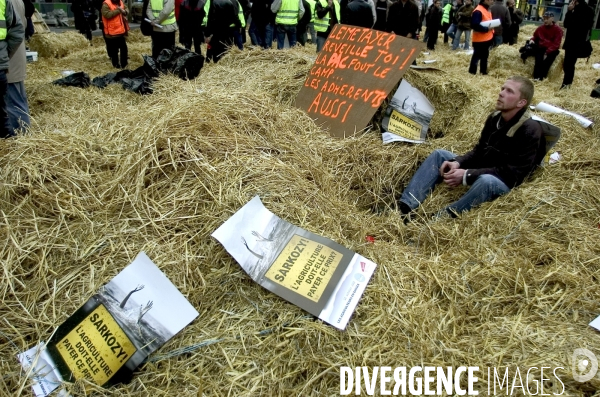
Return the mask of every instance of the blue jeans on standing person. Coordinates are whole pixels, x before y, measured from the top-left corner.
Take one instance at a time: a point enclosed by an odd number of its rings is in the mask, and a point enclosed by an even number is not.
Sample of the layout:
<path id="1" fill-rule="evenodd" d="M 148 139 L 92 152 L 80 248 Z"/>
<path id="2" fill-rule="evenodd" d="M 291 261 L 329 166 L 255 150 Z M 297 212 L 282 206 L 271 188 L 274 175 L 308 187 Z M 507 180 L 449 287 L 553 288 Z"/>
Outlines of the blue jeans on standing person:
<path id="1" fill-rule="evenodd" d="M 317 34 L 316 51 L 318 54 L 322 49 L 327 39 L 327 37 L 321 36 Z"/>
<path id="2" fill-rule="evenodd" d="M 502 44 L 503 44 L 503 36 L 501 35 L 494 35 L 492 47 L 497 47 Z"/>
<path id="3" fill-rule="evenodd" d="M 284 48 L 286 34 L 287 36 L 290 48 L 294 47 L 296 44 L 296 25 L 276 24 L 277 34 L 277 49 L 280 50 Z"/>
<path id="4" fill-rule="evenodd" d="M 6 107 L 10 128 L 11 135 L 15 135 L 16 131 L 20 129 L 20 128 L 29 127 L 30 123 L 29 111 L 27 97 L 25 90 L 24 81 L 19 81 L 21 82 L 8 83 L 7 90 L 5 96 Z"/>
<path id="5" fill-rule="evenodd" d="M 9 124 L 9 120 L 7 110 L 6 96 L 8 83 L 7 84 L 6 70 L 0 70 L 0 138 L 7 138 L 13 135 Z"/>
<path id="6" fill-rule="evenodd" d="M 463 32 L 465 33 L 465 44 L 464 48 L 465 50 L 469 50 L 469 45 L 471 37 L 471 30 L 469 29 L 463 29 L 457 26 L 457 30 L 453 41 L 452 50 L 456 50 L 459 47 L 460 43 L 460 39 Z"/>
<path id="7" fill-rule="evenodd" d="M 249 36 L 250 36 L 252 46 L 253 45 L 262 47 L 264 46 L 263 42 L 264 38 L 264 29 L 263 27 L 263 33 L 255 23 L 254 20 L 251 20 L 250 25 L 248 31 Z"/>
<path id="8" fill-rule="evenodd" d="M 273 44 L 274 34 L 275 27 L 273 23 L 270 23 L 265 26 L 264 32 L 263 47 L 265 49 L 271 49 Z"/>
<path id="9" fill-rule="evenodd" d="M 416 209 L 427 197 L 433 190 L 436 185 L 444 181 L 439 170 L 444 161 L 448 161 L 456 157 L 456 155 L 446 150 L 435 150 L 421 165 L 402 194 L 400 201 L 408 206 L 412 210 Z M 491 201 L 504 194 L 508 193 L 511 190 L 501 180 L 494 176 L 489 174 L 485 174 L 478 177 L 473 184 L 463 196 L 457 201 L 444 208 L 451 216 L 454 213 L 459 214 L 469 210 L 473 207 L 487 201 Z"/>
<path id="10" fill-rule="evenodd" d="M 311 39 L 310 39 L 312 44 L 316 44 L 316 32 L 314 26 L 314 22 L 310 22 L 307 29 L 310 34 Z"/>

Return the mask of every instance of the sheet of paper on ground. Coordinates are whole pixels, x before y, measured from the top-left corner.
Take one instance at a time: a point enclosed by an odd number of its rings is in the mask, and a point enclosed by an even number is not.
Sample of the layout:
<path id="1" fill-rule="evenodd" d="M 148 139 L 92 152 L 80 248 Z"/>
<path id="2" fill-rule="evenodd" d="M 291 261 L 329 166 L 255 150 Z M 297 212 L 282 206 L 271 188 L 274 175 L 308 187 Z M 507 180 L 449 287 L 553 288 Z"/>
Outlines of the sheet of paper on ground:
<path id="1" fill-rule="evenodd" d="M 211 235 L 220 242 L 251 278 L 265 288 L 341 330 L 345 328 L 377 265 L 331 240 L 307 231 L 281 219 L 265 208 L 257 195 L 239 210 Z"/>
<path id="2" fill-rule="evenodd" d="M 337 137 L 353 136 L 355 132 L 365 128 L 383 101 L 394 87 L 419 53 L 423 45 L 419 41 L 375 30 L 345 25 L 335 24 L 296 98 L 295 105 L 304 110 L 319 123 L 329 128 L 330 134 Z"/>
<path id="3" fill-rule="evenodd" d="M 535 110 L 545 112 L 562 114 L 566 114 L 571 116 L 577 120 L 582 126 L 586 128 L 592 125 L 594 122 L 578 114 L 560 108 L 549 104 L 545 102 L 541 102 L 535 106 Z"/>
<path id="4" fill-rule="evenodd" d="M 93 383 L 105 387 L 131 379 L 133 372 L 144 359 L 170 339 L 199 314 L 143 251 L 134 261 L 104 286 L 58 328 L 47 344 L 43 343 L 19 355 L 20 362 L 34 380 L 33 388 L 37 397 L 46 396 L 60 385 L 63 380 L 71 382 L 84 378 Z"/>
<path id="5" fill-rule="evenodd" d="M 401 83 L 385 111 L 385 114 L 382 120 L 382 138 L 384 145 L 391 142 L 404 141 L 416 143 L 421 143 L 425 141 L 427 133 L 434 111 L 434 107 L 424 94 L 416 88 L 412 86 L 404 79 Z"/>

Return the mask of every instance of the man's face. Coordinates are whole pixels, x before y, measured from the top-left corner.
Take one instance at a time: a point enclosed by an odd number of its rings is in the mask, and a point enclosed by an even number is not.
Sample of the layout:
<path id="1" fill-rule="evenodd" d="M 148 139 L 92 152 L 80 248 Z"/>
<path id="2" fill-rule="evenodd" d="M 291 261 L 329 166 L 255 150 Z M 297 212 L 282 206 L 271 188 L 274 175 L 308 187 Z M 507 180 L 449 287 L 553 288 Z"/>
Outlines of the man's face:
<path id="1" fill-rule="evenodd" d="M 490 6 L 493 2 L 493 0 L 482 0 L 482 3 L 488 6 Z"/>
<path id="2" fill-rule="evenodd" d="M 521 98 L 520 83 L 511 80 L 507 80 L 502 87 L 497 100 L 495 108 L 500 111 L 508 111 L 521 107 L 525 106 L 526 100 Z"/>
<path id="3" fill-rule="evenodd" d="M 514 8 L 515 4 L 514 2 L 508 1 L 507 3 L 507 7 L 510 8 Z"/>
<path id="4" fill-rule="evenodd" d="M 434 3 L 435 7 L 440 8 L 441 4 L 440 1 L 435 1 Z"/>
<path id="5" fill-rule="evenodd" d="M 554 18 L 553 17 L 545 16 L 544 15 L 543 20 L 544 25 L 549 26 L 553 24 L 554 20 Z"/>
<path id="6" fill-rule="evenodd" d="M 465 5 L 470 6 L 472 4 L 472 0 L 465 0 Z"/>

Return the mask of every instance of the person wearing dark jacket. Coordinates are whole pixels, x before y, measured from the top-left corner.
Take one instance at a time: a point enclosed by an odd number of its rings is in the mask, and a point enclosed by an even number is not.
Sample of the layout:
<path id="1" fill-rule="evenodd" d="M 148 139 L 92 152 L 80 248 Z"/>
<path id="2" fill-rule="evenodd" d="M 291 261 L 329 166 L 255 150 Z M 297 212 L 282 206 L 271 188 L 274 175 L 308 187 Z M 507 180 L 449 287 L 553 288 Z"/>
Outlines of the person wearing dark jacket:
<path id="1" fill-rule="evenodd" d="M 375 0 L 376 16 L 376 20 L 375 24 L 373 28 L 382 31 L 386 31 L 387 27 L 387 22 L 388 4 L 387 0 Z"/>
<path id="2" fill-rule="evenodd" d="M 372 11 L 371 5 L 365 0 L 351 0 L 345 7 L 346 11 L 341 14 L 346 16 L 343 22 L 345 24 L 367 28 L 372 28 L 375 22 Z"/>
<path id="3" fill-rule="evenodd" d="M 517 40 L 520 28 L 520 24 L 522 23 L 524 17 L 523 12 L 519 9 L 515 9 L 515 0 L 507 0 L 507 7 L 509 11 L 511 23 L 509 27 L 503 30 L 503 42 L 509 45 L 514 45 Z"/>
<path id="4" fill-rule="evenodd" d="M 554 23 L 554 14 L 551 12 L 545 12 L 543 16 L 543 25 L 539 26 L 534 32 L 532 40 L 536 44 L 535 61 L 533 74 L 534 80 L 541 80 L 545 79 L 552 64 L 558 55 L 563 33 L 561 28 Z"/>
<path id="5" fill-rule="evenodd" d="M 91 1 L 87 0 L 73 0 L 71 6 L 71 10 L 74 16 L 75 28 L 91 42 L 92 38 L 92 31 L 96 30 L 96 16 L 95 9 Z"/>
<path id="6" fill-rule="evenodd" d="M 204 41 L 204 25 L 206 25 L 207 12 L 211 3 L 207 0 L 185 0 L 180 4 L 179 11 L 179 17 L 178 22 L 180 34 L 180 41 L 186 49 L 191 50 L 193 42 L 195 54 L 201 54 L 201 45 Z"/>
<path id="7" fill-rule="evenodd" d="M 585 0 L 572 0 L 568 6 L 568 10 L 564 20 L 563 26 L 566 30 L 565 40 L 563 46 L 565 53 L 565 58 L 563 64 L 564 77 L 562 82 L 561 89 L 569 87 L 573 82 L 575 70 L 575 66 L 577 59 L 581 57 L 584 46 L 589 39 L 590 33 L 593 23 L 594 14 L 592 9 L 588 6 Z"/>
<path id="8" fill-rule="evenodd" d="M 273 32 L 275 16 L 271 11 L 272 0 L 253 0 L 251 8 L 251 22 L 249 30 L 250 37 L 253 41 L 253 44 L 258 45 L 266 49 L 271 48 L 273 40 Z"/>
<path id="9" fill-rule="evenodd" d="M 503 44 L 503 31 L 509 29 L 511 24 L 510 13 L 508 9 L 504 4 L 503 0 L 495 0 L 493 4 L 491 5 L 490 10 L 493 19 L 499 19 L 502 24 L 494 29 L 494 37 L 493 46 L 495 47 Z"/>
<path id="10" fill-rule="evenodd" d="M 426 25 L 428 34 L 427 47 L 430 50 L 435 50 L 435 44 L 437 43 L 438 33 L 441 26 L 441 20 L 442 16 L 441 5 L 440 0 L 434 0 L 434 3 L 430 7 L 426 15 Z"/>
<path id="11" fill-rule="evenodd" d="M 304 47 L 308 39 L 308 24 L 310 23 L 312 16 L 310 11 L 311 7 L 309 3 L 305 0 L 302 0 L 305 11 L 304 15 L 302 17 L 298 22 L 297 29 L 297 37 L 298 43 Z"/>
<path id="12" fill-rule="evenodd" d="M 414 38 L 414 36 L 419 27 L 419 14 L 418 7 L 410 0 L 399 0 L 389 6 L 389 12 L 387 18 L 387 31 L 403 37 Z"/>
<path id="13" fill-rule="evenodd" d="M 534 90 L 533 84 L 529 79 L 519 76 L 515 76 L 508 79 L 502 87 L 495 105 L 496 111 L 487 118 L 478 142 L 470 152 L 460 156 L 444 150 L 436 150 L 422 163 L 404 191 L 399 201 L 399 207 L 402 214 L 408 214 L 420 205 L 439 183 L 443 182 L 450 187 L 454 188 L 462 185 L 470 187 L 462 197 L 442 210 L 439 214 L 453 217 L 484 202 L 493 200 L 521 184 L 540 164 L 546 152 L 546 147 L 540 124 L 529 116 L 528 106 L 533 96 Z"/>
<path id="14" fill-rule="evenodd" d="M 237 0 L 211 0 L 208 14 L 207 23 L 205 30 L 205 41 L 210 48 L 207 52 L 207 60 L 213 60 L 216 64 L 227 50 L 227 47 L 231 47 L 234 42 L 234 29 L 241 29 L 241 23 L 238 16 Z"/>
<path id="15" fill-rule="evenodd" d="M 465 33 L 465 40 L 464 49 L 469 51 L 469 45 L 471 38 L 471 16 L 473 12 L 474 8 L 471 0 L 465 0 L 465 4 L 457 11 L 457 27 L 455 35 L 452 46 L 452 50 L 456 50 L 460 44 L 460 39 L 463 32 Z"/>

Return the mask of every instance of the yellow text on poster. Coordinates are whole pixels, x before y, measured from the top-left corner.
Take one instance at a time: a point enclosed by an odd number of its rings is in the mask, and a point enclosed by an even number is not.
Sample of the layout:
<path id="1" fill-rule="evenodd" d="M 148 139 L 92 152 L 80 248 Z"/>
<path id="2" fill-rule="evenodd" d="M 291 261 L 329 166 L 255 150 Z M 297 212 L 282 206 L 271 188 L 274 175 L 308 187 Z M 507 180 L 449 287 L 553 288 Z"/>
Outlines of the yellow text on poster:
<path id="1" fill-rule="evenodd" d="M 388 127 L 388 131 L 398 135 L 404 138 L 412 140 L 421 140 L 422 125 L 412 120 L 401 113 L 395 110 L 393 110 L 390 116 Z"/>
<path id="2" fill-rule="evenodd" d="M 327 246 L 298 235 L 294 235 L 266 273 L 266 278 L 295 292 L 317 303 L 321 296 L 342 258 L 342 254 Z"/>
<path id="3" fill-rule="evenodd" d="M 95 309 L 79 324 L 64 337 L 56 346 L 62 357 L 76 379 L 86 378 L 98 385 L 104 385 L 127 361 L 135 353 L 136 348 L 105 307 L 101 304 Z"/>

